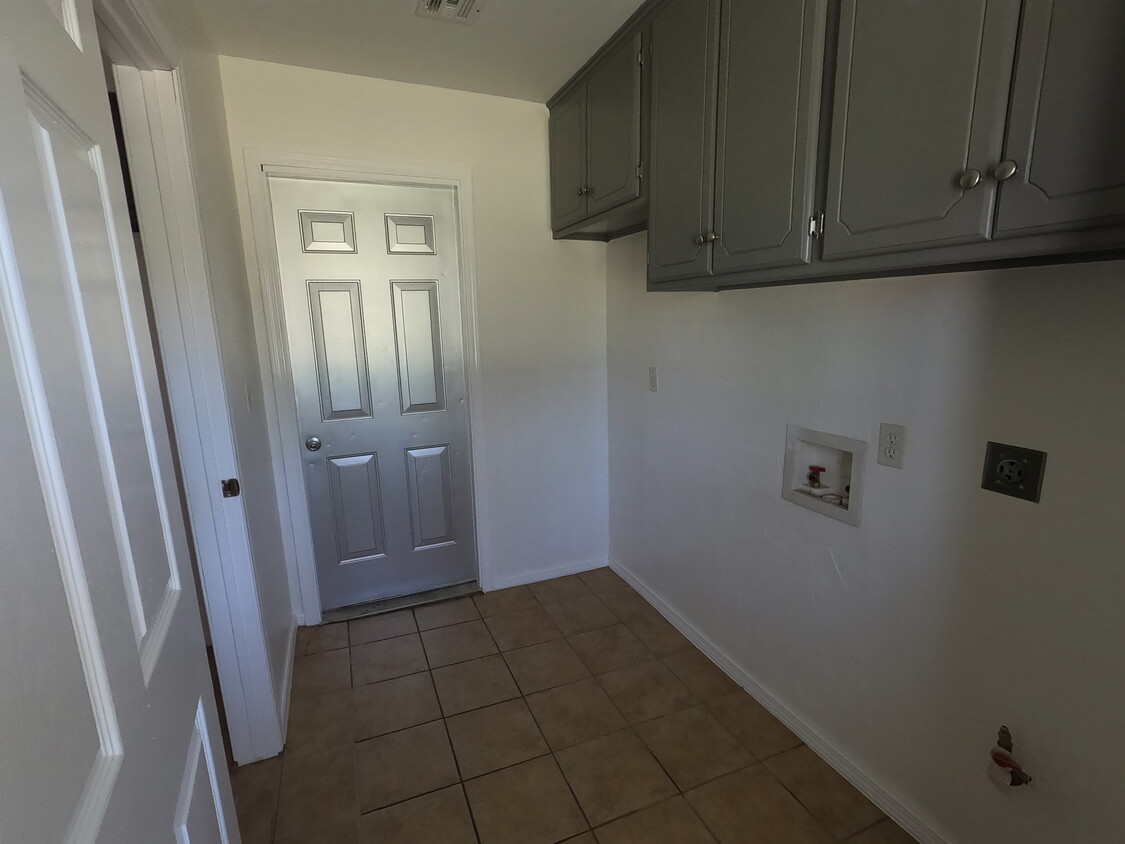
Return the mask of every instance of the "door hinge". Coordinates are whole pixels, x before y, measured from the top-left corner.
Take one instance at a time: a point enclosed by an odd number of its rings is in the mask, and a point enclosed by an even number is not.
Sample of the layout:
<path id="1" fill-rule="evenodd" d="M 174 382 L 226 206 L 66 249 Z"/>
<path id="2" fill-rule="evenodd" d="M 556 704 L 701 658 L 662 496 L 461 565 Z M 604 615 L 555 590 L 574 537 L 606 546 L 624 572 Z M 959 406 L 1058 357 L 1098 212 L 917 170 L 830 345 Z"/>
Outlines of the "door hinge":
<path id="1" fill-rule="evenodd" d="M 226 479 L 221 481 L 222 497 L 227 498 L 239 497 L 241 490 L 239 480 L 236 478 Z"/>
<path id="2" fill-rule="evenodd" d="M 636 168 L 636 177 L 638 181 L 642 181 L 644 177 L 643 170 L 643 164 L 638 164 Z"/>
<path id="3" fill-rule="evenodd" d="M 637 57 L 638 64 L 642 69 L 645 65 L 644 58 L 644 54 L 643 50 L 638 52 Z"/>
<path id="4" fill-rule="evenodd" d="M 814 239 L 818 239 L 823 236 L 825 227 L 825 213 L 821 212 L 810 217 L 809 224 L 809 236 Z"/>

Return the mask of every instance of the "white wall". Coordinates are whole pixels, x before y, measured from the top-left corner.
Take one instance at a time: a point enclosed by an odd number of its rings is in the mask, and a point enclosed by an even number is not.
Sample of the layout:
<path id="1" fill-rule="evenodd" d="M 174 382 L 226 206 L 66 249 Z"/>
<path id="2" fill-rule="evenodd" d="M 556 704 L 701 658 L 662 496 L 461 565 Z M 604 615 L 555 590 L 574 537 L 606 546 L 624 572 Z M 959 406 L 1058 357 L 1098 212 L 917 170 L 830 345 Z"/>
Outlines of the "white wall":
<path id="1" fill-rule="evenodd" d="M 808 726 L 950 842 L 1107 843 L 1120 841 L 1125 822 L 1121 760 L 1125 755 L 1125 671 L 1122 663 L 1125 524 L 1118 487 L 1125 465 L 1122 315 L 1125 311 L 1125 263 L 1110 263 L 796 286 L 722 293 L 646 294 L 643 234 L 612 243 L 608 247 L 608 318 L 611 557 L 637 576 Z M 858 529 L 780 500 L 785 425 L 795 424 L 875 442 L 881 420 L 907 426 L 906 471 L 877 466 L 870 449 L 862 524 Z M 984 444 L 990 439 L 1048 451 L 1043 500 L 1037 505 L 980 490 Z M 1001 723 L 1009 725 L 1035 785 L 1002 795 L 986 780 L 989 750 Z M 647 392 L 649 365 L 660 366 L 660 393 Z"/>
<path id="2" fill-rule="evenodd" d="M 482 561 L 495 587 L 539 579 L 564 569 L 603 564 L 607 555 L 607 468 L 605 338 L 605 246 L 597 244 L 553 241 L 549 230 L 547 116 L 545 106 L 515 100 L 233 58 L 220 57 L 227 116 L 250 278 L 257 274 L 243 165 L 244 149 L 256 147 L 355 159 L 471 167 L 473 172 L 479 348 L 484 385 L 471 399 L 483 412 L 485 423 L 475 434 L 477 465 L 485 490 L 477 510 L 488 517 L 479 535 Z"/>

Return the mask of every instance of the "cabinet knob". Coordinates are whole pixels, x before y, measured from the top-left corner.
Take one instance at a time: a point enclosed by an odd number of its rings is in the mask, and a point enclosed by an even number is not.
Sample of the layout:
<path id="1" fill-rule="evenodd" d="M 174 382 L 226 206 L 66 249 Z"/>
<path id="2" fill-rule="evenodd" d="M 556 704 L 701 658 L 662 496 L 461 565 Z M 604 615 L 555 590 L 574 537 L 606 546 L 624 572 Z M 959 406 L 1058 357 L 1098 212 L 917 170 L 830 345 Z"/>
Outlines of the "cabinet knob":
<path id="1" fill-rule="evenodd" d="M 705 241 L 708 243 L 713 243 L 717 241 L 718 237 L 716 233 L 712 232 L 708 232 L 705 237 Z"/>
<path id="2" fill-rule="evenodd" d="M 585 196 L 588 192 L 586 188 L 584 187 L 579 187 L 578 190 L 578 195 L 581 196 Z"/>
<path id="3" fill-rule="evenodd" d="M 1000 162 L 997 166 L 994 172 L 994 176 L 997 181 L 1004 182 L 1016 175 L 1019 169 L 1018 164 L 1014 161 L 1009 159 Z"/>
<path id="4" fill-rule="evenodd" d="M 697 234 L 694 240 L 696 246 L 703 246 L 707 241 L 705 234 Z"/>
<path id="5" fill-rule="evenodd" d="M 969 190 L 974 188 L 982 182 L 982 173 L 978 169 L 970 168 L 963 173 L 959 180 L 960 187 L 965 190 Z"/>

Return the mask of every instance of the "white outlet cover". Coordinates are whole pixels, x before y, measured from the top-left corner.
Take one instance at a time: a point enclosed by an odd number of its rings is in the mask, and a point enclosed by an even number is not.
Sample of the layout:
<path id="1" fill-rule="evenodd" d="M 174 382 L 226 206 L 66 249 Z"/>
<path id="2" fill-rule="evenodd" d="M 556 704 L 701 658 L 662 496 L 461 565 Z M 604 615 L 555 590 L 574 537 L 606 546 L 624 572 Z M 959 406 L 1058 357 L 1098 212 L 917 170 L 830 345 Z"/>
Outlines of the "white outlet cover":
<path id="1" fill-rule="evenodd" d="M 906 430 L 904 426 L 887 423 L 882 423 L 880 427 L 879 440 L 877 451 L 877 460 L 879 464 L 899 469 L 904 469 L 906 434 Z"/>

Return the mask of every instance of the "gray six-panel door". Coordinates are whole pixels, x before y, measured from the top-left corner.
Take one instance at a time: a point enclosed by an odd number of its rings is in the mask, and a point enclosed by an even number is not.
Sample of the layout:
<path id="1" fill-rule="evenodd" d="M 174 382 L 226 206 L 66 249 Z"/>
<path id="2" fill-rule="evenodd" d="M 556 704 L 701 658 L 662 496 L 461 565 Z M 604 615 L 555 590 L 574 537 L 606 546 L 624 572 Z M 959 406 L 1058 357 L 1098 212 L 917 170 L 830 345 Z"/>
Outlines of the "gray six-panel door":
<path id="1" fill-rule="evenodd" d="M 901 0 L 842 0 L 824 244 L 824 258 L 881 253 L 929 245 L 951 245 L 989 239 L 997 185 L 990 175 L 1000 160 L 1021 0 L 943 0 L 939 2 L 905 2 Z"/>
<path id="2" fill-rule="evenodd" d="M 623 44 L 593 71 L 587 82 L 586 128 L 587 150 L 587 215 L 592 216 L 637 198 L 640 194 L 639 166 L 641 151 L 641 63 L 642 35 L 638 33 Z"/>
<path id="3" fill-rule="evenodd" d="M 779 3 L 774 0 L 724 0 L 722 12 L 718 107 L 715 214 L 716 240 L 711 264 L 715 274 L 809 262 L 812 253 L 808 224 L 814 205 L 827 0 Z"/>
<path id="4" fill-rule="evenodd" d="M 586 121 L 586 84 L 577 87 L 551 111 L 549 118 L 550 178 L 552 228 L 556 231 L 583 220 L 587 216 Z"/>
<path id="5" fill-rule="evenodd" d="M 713 204 L 715 142 L 715 105 L 717 66 L 717 36 L 719 0 L 674 0 L 654 19 L 652 39 L 652 86 L 651 185 L 649 223 L 649 281 L 657 282 L 702 276 L 709 274 Z"/>
<path id="6" fill-rule="evenodd" d="M 1119 0 L 1027 0 L 1022 24 L 1019 56 L 1013 85 L 1009 128 L 1005 159 L 996 228 L 997 237 L 1125 222 L 1125 104 L 1125 4 Z"/>

